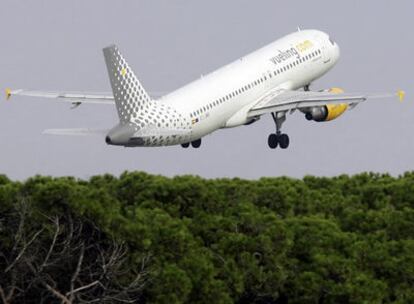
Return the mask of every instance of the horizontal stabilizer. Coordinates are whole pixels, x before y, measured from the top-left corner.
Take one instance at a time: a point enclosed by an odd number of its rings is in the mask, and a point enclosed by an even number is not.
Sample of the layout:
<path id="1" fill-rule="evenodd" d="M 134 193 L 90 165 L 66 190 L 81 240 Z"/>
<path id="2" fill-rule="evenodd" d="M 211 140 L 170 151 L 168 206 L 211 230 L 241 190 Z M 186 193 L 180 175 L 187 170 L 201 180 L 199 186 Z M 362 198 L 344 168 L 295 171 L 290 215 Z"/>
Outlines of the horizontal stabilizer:
<path id="1" fill-rule="evenodd" d="M 42 134 L 51 135 L 75 136 L 86 136 L 95 135 L 102 136 L 107 134 L 109 130 L 107 129 L 100 129 L 80 128 L 76 128 L 72 129 L 47 129 L 42 132 Z"/>

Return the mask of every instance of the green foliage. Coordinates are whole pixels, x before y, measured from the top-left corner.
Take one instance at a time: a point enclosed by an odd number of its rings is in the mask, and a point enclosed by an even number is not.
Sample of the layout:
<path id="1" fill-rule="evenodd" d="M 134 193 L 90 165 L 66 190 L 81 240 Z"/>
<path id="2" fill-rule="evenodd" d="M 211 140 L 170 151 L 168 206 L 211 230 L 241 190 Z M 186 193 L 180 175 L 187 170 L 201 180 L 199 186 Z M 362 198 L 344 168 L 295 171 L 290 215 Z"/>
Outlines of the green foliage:
<path id="1" fill-rule="evenodd" d="M 32 215 L 40 222 L 47 216 L 59 215 L 69 211 L 81 219 L 91 221 L 111 237 L 126 243 L 129 249 L 128 262 L 134 270 L 147 255 L 151 257 L 148 283 L 143 290 L 141 300 L 145 303 L 414 303 L 414 173 L 407 173 L 399 177 L 367 173 L 350 177 L 345 175 L 332 178 L 306 177 L 302 180 L 287 178 L 263 178 L 257 181 L 234 179 L 206 180 L 198 177 L 184 176 L 169 178 L 138 172 L 126 172 L 118 178 L 110 175 L 97 176 L 85 181 L 69 178 L 54 178 L 37 176 L 22 183 L 10 181 L 6 176 L 0 176 L 0 213 L 5 214 L 23 198 L 42 215 Z M 12 246 L 13 237 L 1 233 L 4 223 L 0 222 L 0 245 Z"/>

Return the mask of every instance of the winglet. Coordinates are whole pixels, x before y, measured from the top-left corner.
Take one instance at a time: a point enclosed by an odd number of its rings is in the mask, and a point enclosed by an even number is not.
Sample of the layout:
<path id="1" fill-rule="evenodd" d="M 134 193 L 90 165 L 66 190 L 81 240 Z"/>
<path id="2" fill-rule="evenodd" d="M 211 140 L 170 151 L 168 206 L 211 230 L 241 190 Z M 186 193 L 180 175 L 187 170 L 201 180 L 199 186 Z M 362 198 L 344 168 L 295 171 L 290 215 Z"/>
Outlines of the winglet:
<path id="1" fill-rule="evenodd" d="M 399 90 L 398 92 L 397 90 L 397 95 L 401 103 L 404 99 L 405 97 L 405 92 L 403 90 Z"/>
<path id="2" fill-rule="evenodd" d="M 6 96 L 6 100 L 9 100 L 12 94 L 12 90 L 10 88 L 6 88 L 5 92 Z"/>

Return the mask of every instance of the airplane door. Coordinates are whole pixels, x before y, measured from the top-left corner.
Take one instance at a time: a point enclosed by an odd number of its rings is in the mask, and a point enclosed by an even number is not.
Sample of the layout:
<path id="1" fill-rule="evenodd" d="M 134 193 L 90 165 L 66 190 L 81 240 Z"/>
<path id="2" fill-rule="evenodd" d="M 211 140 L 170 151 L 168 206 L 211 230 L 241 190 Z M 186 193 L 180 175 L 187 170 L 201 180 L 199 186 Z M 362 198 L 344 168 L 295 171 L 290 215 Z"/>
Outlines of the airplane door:
<path id="1" fill-rule="evenodd" d="M 319 43 L 322 54 L 321 53 L 323 63 L 326 64 L 328 64 L 331 60 L 330 54 L 329 53 L 329 49 L 326 44 L 326 41 L 324 39 L 318 38 L 318 43 Z"/>

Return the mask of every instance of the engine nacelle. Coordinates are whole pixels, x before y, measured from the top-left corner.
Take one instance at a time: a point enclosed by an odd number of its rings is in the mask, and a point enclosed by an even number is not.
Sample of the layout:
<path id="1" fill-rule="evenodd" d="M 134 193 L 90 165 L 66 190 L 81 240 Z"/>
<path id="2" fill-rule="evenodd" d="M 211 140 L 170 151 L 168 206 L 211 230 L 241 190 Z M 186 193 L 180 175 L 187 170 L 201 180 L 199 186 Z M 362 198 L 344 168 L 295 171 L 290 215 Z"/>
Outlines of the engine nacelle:
<path id="1" fill-rule="evenodd" d="M 311 109 L 307 112 L 306 112 L 305 116 L 307 120 L 313 120 L 319 122 L 330 121 L 335 119 L 341 115 L 347 110 L 348 106 L 347 104 L 329 104 L 325 106 L 324 106 L 309 108 Z"/>
<path id="2" fill-rule="evenodd" d="M 348 108 L 348 104 L 342 103 L 344 104 L 330 104 L 323 106 L 314 107 L 310 108 L 305 111 L 305 116 L 307 120 L 313 120 L 319 122 L 330 121 L 335 119 L 343 114 Z M 341 88 L 332 88 L 326 91 L 331 93 L 340 94 L 344 92 Z"/>

